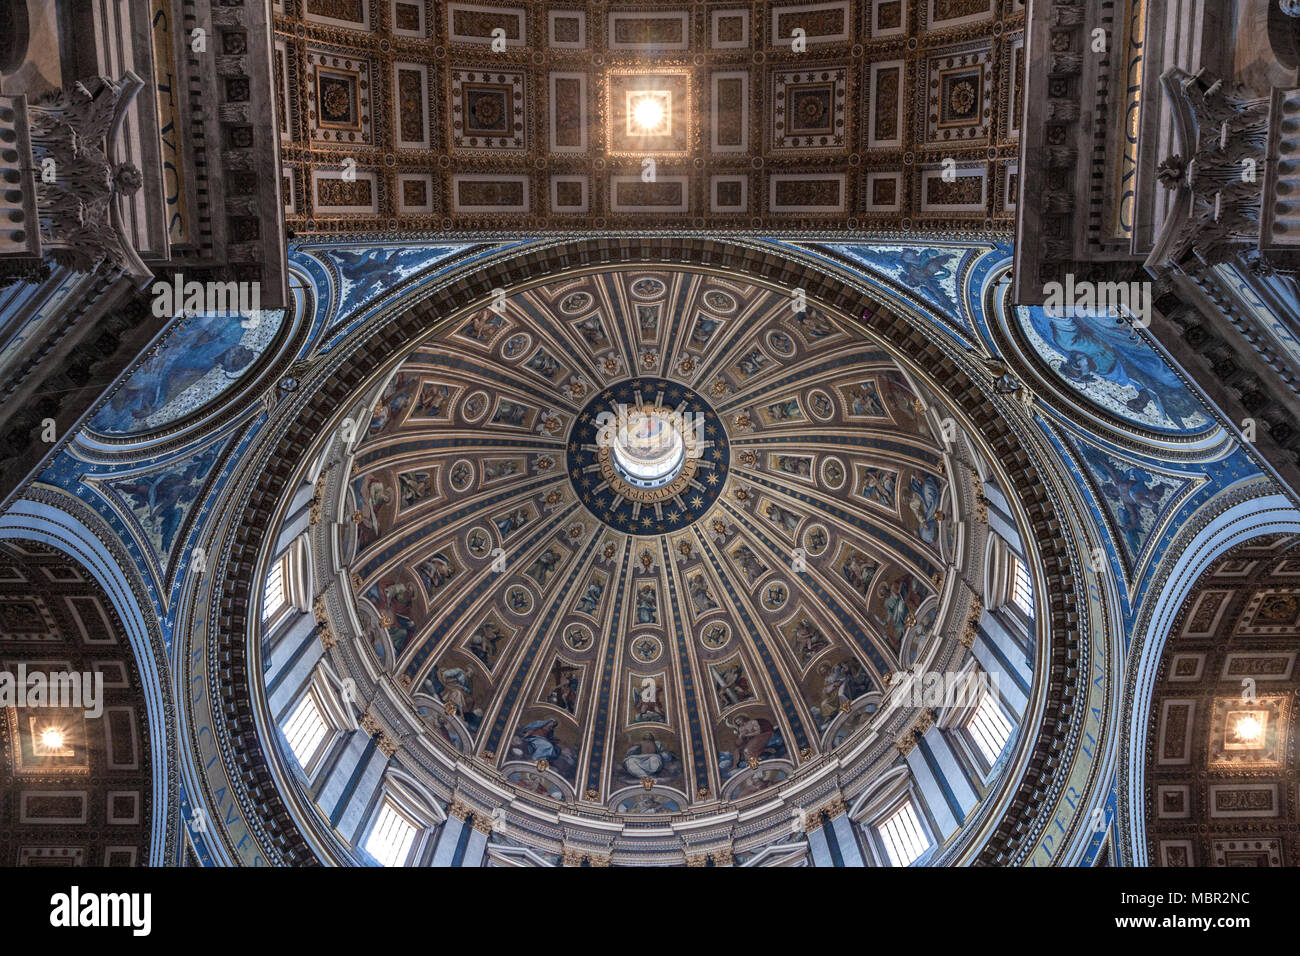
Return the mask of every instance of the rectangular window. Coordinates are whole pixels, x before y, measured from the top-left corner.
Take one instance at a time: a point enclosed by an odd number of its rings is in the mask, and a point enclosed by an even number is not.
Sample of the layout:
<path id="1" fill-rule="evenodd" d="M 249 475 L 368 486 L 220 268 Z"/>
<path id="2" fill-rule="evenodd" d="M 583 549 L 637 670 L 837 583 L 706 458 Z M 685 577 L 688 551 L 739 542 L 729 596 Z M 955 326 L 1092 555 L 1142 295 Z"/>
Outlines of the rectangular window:
<path id="1" fill-rule="evenodd" d="M 403 815 L 399 812 L 391 801 L 385 798 L 380 807 L 377 818 L 365 843 L 365 850 L 384 867 L 402 866 L 406 864 L 418 829 Z"/>
<path id="2" fill-rule="evenodd" d="M 328 730 L 327 725 L 313 696 L 309 692 L 302 699 L 292 713 L 283 729 L 291 750 L 304 770 L 308 770 Z"/>
<path id="3" fill-rule="evenodd" d="M 1016 606 L 1027 616 L 1033 616 L 1033 591 L 1031 579 L 1027 568 L 1023 562 L 1016 560 L 1014 564 L 1014 581 L 1013 600 Z"/>
<path id="4" fill-rule="evenodd" d="M 1011 735 L 1012 725 L 995 698 L 989 693 L 984 693 L 978 706 L 966 725 L 966 729 L 989 765 L 993 765 L 997 760 Z"/>
<path id="5" fill-rule="evenodd" d="M 284 570 L 285 558 L 281 557 L 273 563 L 265 583 L 262 616 L 263 622 L 272 621 L 286 606 L 287 602 L 284 589 Z"/>
<path id="6" fill-rule="evenodd" d="M 931 844 L 922 827 L 912 801 L 909 799 L 890 815 L 878 828 L 879 835 L 885 846 L 891 865 L 898 867 L 909 866 L 925 852 Z"/>

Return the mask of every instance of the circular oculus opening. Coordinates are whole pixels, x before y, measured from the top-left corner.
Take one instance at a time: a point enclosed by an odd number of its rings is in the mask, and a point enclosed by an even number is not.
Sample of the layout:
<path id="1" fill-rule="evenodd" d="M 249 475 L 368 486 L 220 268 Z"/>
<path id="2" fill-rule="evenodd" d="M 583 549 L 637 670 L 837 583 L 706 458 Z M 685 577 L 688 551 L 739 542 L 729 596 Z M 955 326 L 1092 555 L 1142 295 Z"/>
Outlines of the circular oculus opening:
<path id="1" fill-rule="evenodd" d="M 686 443 L 680 428 L 668 412 L 650 411 L 633 411 L 628 414 L 625 425 L 617 431 L 611 449 L 613 460 L 618 471 L 630 484 L 644 488 L 659 487 L 671 481 L 680 473 L 686 457 Z"/>

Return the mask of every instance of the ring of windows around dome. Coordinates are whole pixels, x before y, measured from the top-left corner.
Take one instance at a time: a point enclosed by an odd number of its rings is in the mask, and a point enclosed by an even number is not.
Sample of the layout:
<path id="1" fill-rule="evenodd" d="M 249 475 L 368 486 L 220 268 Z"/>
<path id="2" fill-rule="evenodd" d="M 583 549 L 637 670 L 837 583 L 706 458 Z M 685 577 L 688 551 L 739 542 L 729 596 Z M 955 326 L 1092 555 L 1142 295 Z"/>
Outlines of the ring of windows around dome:
<path id="1" fill-rule="evenodd" d="M 1036 649 L 1033 556 L 997 471 L 938 392 L 908 375 L 907 415 L 863 381 L 838 389 L 844 415 L 913 425 L 938 452 L 930 477 L 842 456 L 830 483 L 816 449 L 805 461 L 762 453 L 764 424 L 777 436 L 787 416 L 817 414 L 808 397 L 744 406 L 722 399 L 718 421 L 731 443 L 727 491 L 696 512 L 701 531 L 684 540 L 634 522 L 626 529 L 561 473 L 536 496 L 491 490 L 529 484 L 537 462 L 468 457 L 465 448 L 500 446 L 488 422 L 506 429 L 529 417 L 504 399 L 488 417 L 473 404 L 474 378 L 426 377 L 420 348 L 413 359 L 376 378 L 321 437 L 293 480 L 266 568 L 257 619 L 265 708 L 258 718 L 275 724 L 281 770 L 300 794 L 300 821 L 320 852 L 337 861 L 405 865 L 673 863 L 797 865 L 834 857 L 874 865 L 905 865 L 978 852 L 976 819 L 988 821 L 1029 741 L 1021 726 L 1033 707 Z M 930 588 L 888 585 L 876 555 L 841 544 L 846 527 L 886 528 L 845 510 L 836 489 L 855 489 L 863 510 L 915 517 L 912 532 L 933 556 Z M 850 609 L 835 623 L 864 640 L 857 663 L 836 663 L 827 628 L 809 612 L 819 598 L 833 615 L 847 593 L 865 599 L 865 614 Z M 602 646 L 623 672 L 606 693 L 627 716 L 601 726 L 589 662 Z M 719 588 L 750 592 L 743 620 L 715 613 Z M 413 456 L 406 428 L 429 448 L 444 430 L 458 437 L 447 455 Z M 821 526 L 784 517 L 799 496 L 830 512 Z M 615 590 L 633 595 L 634 616 L 621 624 L 599 598 Z M 653 417 L 674 383 L 666 378 L 634 396 Z M 517 534 L 551 514 L 556 547 L 539 536 L 507 549 Z M 785 689 L 801 670 L 820 676 L 802 701 Z M 444 322 L 440 350 L 478 320 Z M 581 720 L 595 726 L 575 749 L 563 732 Z M 712 693 L 687 696 L 696 670 L 707 672 Z M 826 311 L 819 319 L 850 335 L 849 319 Z M 792 614 L 764 615 L 764 601 L 780 607 L 806 600 Z M 373 482 L 387 447 L 400 463 Z M 817 448 L 802 431 L 778 448 Z M 543 441 L 540 456 L 563 460 L 564 446 Z M 415 567 L 409 579 L 383 574 L 404 561 Z M 719 515 L 736 527 L 714 535 Z M 605 733 L 621 742 L 600 750 Z M 787 573 L 769 568 L 784 555 Z"/>
<path id="2" fill-rule="evenodd" d="M 891 865 L 976 862 L 1049 863 L 1095 851 L 1086 813 L 1106 755 L 1088 743 L 1106 737 L 1116 682 L 1082 680 L 1113 667 L 1116 598 L 1108 585 L 1077 592 L 1073 571 L 1098 534 L 1024 402 L 939 326 L 924 324 L 851 266 L 784 246 L 778 258 L 756 243 L 649 241 L 596 269 L 580 265 L 591 240 L 534 243 L 448 266 L 447 275 L 347 324 L 318 311 L 330 298 L 307 253 L 300 255 L 297 325 L 311 330 L 269 364 L 258 422 L 221 478 L 194 536 L 208 557 L 202 570 L 175 568 L 170 653 L 186 663 L 184 791 L 190 843 L 200 862 L 479 865 Z M 602 466 L 598 415 L 621 404 L 675 427 L 698 411 L 704 439 L 647 502 L 618 491 Z M 677 449 L 670 436 L 664 448 L 624 449 L 624 464 L 648 463 L 651 484 L 674 471 Z M 503 314 L 488 306 L 492 288 L 510 287 Z M 804 308 L 792 309 L 791 285 L 804 290 Z"/>

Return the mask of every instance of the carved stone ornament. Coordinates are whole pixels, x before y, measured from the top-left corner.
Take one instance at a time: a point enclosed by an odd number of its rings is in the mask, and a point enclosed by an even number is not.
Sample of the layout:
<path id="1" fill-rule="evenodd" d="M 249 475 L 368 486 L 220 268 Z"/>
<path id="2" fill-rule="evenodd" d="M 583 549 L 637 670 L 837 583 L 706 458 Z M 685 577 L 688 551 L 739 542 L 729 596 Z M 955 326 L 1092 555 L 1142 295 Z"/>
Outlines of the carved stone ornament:
<path id="1" fill-rule="evenodd" d="M 1168 157 L 1157 165 L 1160 183 L 1178 193 L 1146 264 L 1149 269 L 1168 268 L 1193 255 L 1206 266 L 1226 261 L 1240 251 L 1242 242 L 1259 240 L 1264 165 L 1268 164 L 1269 101 L 1238 84 L 1227 82 L 1204 69 L 1192 74 L 1174 66 L 1161 75 L 1161 82 L 1172 108 L 1182 152 Z M 1252 176 L 1243 175 L 1243 166 L 1254 171 Z"/>
<path id="2" fill-rule="evenodd" d="M 329 617 L 326 602 L 326 597 L 325 592 L 321 592 L 313 600 L 312 608 L 313 614 L 319 626 L 324 627 L 328 625 Z"/>
<path id="3" fill-rule="evenodd" d="M 27 110 L 33 162 L 40 172 L 35 181 L 42 252 L 59 265 L 78 272 L 93 272 L 104 263 L 142 279 L 153 277 L 125 236 L 118 200 L 137 191 L 143 183 L 141 171 L 131 164 L 113 162 L 113 141 L 124 114 L 143 82 L 129 70 L 119 82 L 100 75 L 47 92 L 28 104 Z"/>
<path id="4" fill-rule="evenodd" d="M 913 726 L 913 730 L 919 738 L 925 734 L 934 724 L 934 718 L 933 713 L 929 711 L 924 711 L 918 718 L 916 722 Z"/>
<path id="5" fill-rule="evenodd" d="M 1185 184 L 1186 180 L 1187 164 L 1180 155 L 1176 153 L 1159 161 L 1157 168 L 1157 179 L 1165 189 L 1175 189 Z"/>
<path id="6" fill-rule="evenodd" d="M 591 867 L 610 867 L 610 858 L 606 855 L 596 854 L 579 849 L 565 848 L 562 852 L 562 865 L 568 867 L 581 867 L 585 864 Z"/>
<path id="7" fill-rule="evenodd" d="M 842 794 L 837 794 L 820 808 L 825 812 L 829 818 L 833 819 L 849 811 L 849 807 Z"/>

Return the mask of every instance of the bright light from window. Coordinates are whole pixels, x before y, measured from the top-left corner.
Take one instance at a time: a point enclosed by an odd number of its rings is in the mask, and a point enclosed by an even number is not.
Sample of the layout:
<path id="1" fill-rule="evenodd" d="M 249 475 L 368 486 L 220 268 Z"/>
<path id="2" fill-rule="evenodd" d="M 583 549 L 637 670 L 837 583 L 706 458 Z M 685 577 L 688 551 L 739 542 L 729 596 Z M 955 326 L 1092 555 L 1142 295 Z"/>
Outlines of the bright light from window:
<path id="1" fill-rule="evenodd" d="M 634 121 L 640 128 L 648 130 L 655 129 L 662 123 L 663 117 L 662 105 L 655 98 L 645 97 L 636 102 L 634 116 Z"/>
<path id="2" fill-rule="evenodd" d="M 878 827 L 878 831 L 887 851 L 891 865 L 898 867 L 909 866 L 929 848 L 930 842 L 923 829 L 918 818 L 912 801 L 908 800 L 893 813 Z"/>
<path id="3" fill-rule="evenodd" d="M 378 816 L 365 843 L 365 850 L 383 866 L 390 867 L 405 865 L 416 834 L 416 827 L 398 812 L 390 800 L 385 799 L 380 808 Z"/>
<path id="4" fill-rule="evenodd" d="M 966 725 L 968 731 L 987 762 L 991 765 L 996 762 L 1011 735 L 1012 725 L 991 693 L 984 693 L 976 710 Z"/>
<path id="5" fill-rule="evenodd" d="M 1234 733 L 1237 740 L 1246 743 L 1255 743 L 1261 738 L 1263 731 L 1263 726 L 1260 720 L 1251 714 L 1238 719 L 1234 728 Z"/>
<path id="6" fill-rule="evenodd" d="M 60 725 L 46 723 L 44 718 L 30 717 L 29 722 L 33 756 L 44 757 L 65 757 L 74 755 L 70 736 Z"/>
<path id="7" fill-rule="evenodd" d="M 619 470 L 634 483 L 649 487 L 665 484 L 679 473 L 686 455 L 686 444 L 682 433 L 673 423 L 670 413 L 659 410 L 647 411 L 637 410 L 629 414 L 626 428 L 619 429 L 613 439 L 612 453 Z"/>
<path id="8" fill-rule="evenodd" d="M 284 558 L 280 558 L 272 566 L 265 584 L 262 617 L 264 622 L 269 621 L 277 615 L 287 604 L 284 589 Z"/>
<path id="9" fill-rule="evenodd" d="M 1014 564 L 1014 581 L 1013 602 L 1027 615 L 1033 615 L 1033 591 L 1031 579 L 1026 566 L 1023 562 L 1016 560 Z"/>
<path id="10" fill-rule="evenodd" d="M 310 693 L 303 697 L 284 727 L 285 736 L 294 755 L 303 768 L 307 769 L 328 729 L 320 710 L 314 698 Z"/>
<path id="11" fill-rule="evenodd" d="M 628 92 L 628 133 L 634 135 L 666 135 L 670 133 L 671 122 L 669 110 L 670 91 Z"/>

